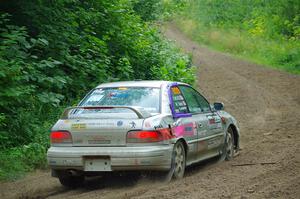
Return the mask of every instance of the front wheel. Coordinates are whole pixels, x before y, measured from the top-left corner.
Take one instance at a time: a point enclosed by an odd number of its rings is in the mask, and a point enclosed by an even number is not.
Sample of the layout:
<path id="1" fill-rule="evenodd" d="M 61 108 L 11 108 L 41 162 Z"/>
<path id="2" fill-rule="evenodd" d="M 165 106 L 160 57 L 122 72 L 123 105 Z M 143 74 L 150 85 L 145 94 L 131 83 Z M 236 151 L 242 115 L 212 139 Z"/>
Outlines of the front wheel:
<path id="1" fill-rule="evenodd" d="M 225 160 L 229 161 L 230 160 L 233 158 L 234 154 L 234 137 L 233 132 L 231 128 L 228 128 L 226 135 L 225 150 L 226 148 L 225 153 Z"/>
<path id="2" fill-rule="evenodd" d="M 233 130 L 230 128 L 228 128 L 226 134 L 225 141 L 224 145 L 222 149 L 222 153 L 220 157 L 220 161 L 224 161 L 224 160 L 228 161 L 232 159 L 234 156 L 234 146 L 235 148 L 234 143 L 235 142 L 234 139 Z"/>

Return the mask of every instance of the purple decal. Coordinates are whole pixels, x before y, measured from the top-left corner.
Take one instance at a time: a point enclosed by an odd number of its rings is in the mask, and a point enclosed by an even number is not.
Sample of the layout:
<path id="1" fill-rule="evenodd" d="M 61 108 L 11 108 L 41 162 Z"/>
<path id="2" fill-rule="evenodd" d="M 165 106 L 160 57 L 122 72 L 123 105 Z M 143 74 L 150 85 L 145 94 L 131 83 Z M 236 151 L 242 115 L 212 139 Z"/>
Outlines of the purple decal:
<path id="1" fill-rule="evenodd" d="M 189 113 L 176 113 L 174 106 L 174 104 L 172 96 L 172 92 L 171 88 L 175 86 L 178 86 L 178 83 L 174 82 L 168 85 L 168 91 L 170 106 L 172 113 L 173 117 L 176 118 L 186 117 L 190 117 L 193 116 Z"/>

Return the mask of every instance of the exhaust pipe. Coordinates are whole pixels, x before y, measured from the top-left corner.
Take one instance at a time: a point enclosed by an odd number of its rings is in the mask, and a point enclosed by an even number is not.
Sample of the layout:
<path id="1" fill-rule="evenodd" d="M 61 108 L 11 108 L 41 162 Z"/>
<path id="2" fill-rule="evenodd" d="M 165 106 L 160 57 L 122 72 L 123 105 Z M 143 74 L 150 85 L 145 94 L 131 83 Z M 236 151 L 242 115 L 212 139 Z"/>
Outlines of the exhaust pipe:
<path id="1" fill-rule="evenodd" d="M 72 169 L 67 171 L 68 175 L 72 176 L 76 176 L 80 174 L 75 170 Z"/>

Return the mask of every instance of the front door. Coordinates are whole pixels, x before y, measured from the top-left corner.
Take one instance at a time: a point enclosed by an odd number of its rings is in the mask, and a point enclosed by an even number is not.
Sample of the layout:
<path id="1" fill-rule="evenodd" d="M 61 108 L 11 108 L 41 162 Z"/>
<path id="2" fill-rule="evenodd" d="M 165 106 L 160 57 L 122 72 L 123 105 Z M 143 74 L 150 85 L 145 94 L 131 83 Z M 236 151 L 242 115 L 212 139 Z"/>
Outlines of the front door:
<path id="1" fill-rule="evenodd" d="M 211 111 L 210 105 L 206 99 L 194 89 L 188 86 L 180 85 L 179 88 L 183 94 L 184 97 L 187 103 L 188 109 L 195 119 L 197 124 L 197 144 L 198 158 L 212 156 L 218 153 L 221 146 L 224 140 L 224 136 L 223 129 L 220 116 L 215 113 Z"/>

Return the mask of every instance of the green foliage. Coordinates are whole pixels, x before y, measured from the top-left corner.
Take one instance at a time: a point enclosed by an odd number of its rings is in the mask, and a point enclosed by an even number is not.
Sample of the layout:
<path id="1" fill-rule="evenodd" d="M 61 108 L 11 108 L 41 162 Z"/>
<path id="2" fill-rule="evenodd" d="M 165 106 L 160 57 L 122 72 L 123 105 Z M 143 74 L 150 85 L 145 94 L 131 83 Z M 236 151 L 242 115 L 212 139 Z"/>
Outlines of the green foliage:
<path id="1" fill-rule="evenodd" d="M 192 65 L 191 61 L 191 57 L 187 56 L 180 56 L 180 51 L 173 46 L 166 42 L 161 41 L 160 45 L 164 46 L 164 50 L 160 52 L 159 56 L 164 58 L 164 59 L 160 61 L 162 62 L 163 66 L 159 68 L 154 68 L 153 66 L 152 70 L 154 74 L 162 79 L 166 80 L 175 81 L 188 82 L 192 84 L 195 83 L 194 80 L 195 79 L 194 75 L 196 72 L 196 68 Z M 171 73 L 172 75 L 169 74 Z"/>
<path id="2" fill-rule="evenodd" d="M 24 175 L 25 172 L 31 171 L 34 169 L 38 168 L 42 169 L 46 168 L 46 158 L 45 154 L 47 149 L 47 145 L 45 145 L 37 143 L 31 143 L 31 144 L 18 147 L 11 148 L 8 150 L 1 150 L 0 153 L 0 166 L 1 164 L 0 171 L 0 180 L 13 180 L 18 178 Z"/>
<path id="3" fill-rule="evenodd" d="M 184 10 L 189 0 L 132 0 L 133 4 L 133 8 L 136 13 L 137 14 L 145 21 L 163 20 L 168 19 L 174 15 L 174 14 L 179 13 Z"/>
<path id="4" fill-rule="evenodd" d="M 160 17 L 161 17 L 163 11 L 162 10 L 162 1 L 160 0 L 136 0 L 133 5 L 134 5 L 133 8 L 136 13 L 145 21 L 152 21 L 157 19 Z"/>
<path id="5" fill-rule="evenodd" d="M 48 146 L 48 135 L 51 127 L 57 119 L 62 111 L 62 107 L 73 105 L 91 89 L 100 83 L 121 80 L 144 79 L 166 79 L 182 81 L 189 83 L 194 83 L 194 70 L 191 66 L 190 57 L 184 55 L 174 46 L 161 37 L 158 30 L 149 22 L 158 18 L 161 12 L 161 2 L 157 0 L 149 1 L 136 0 L 132 1 L 116 0 L 87 1 L 71 0 L 52 1 L 44 0 L 35 0 L 25 1 L 13 0 L 0 2 L 0 84 L 1 88 L 0 103 L 0 178 L 14 178 L 15 174 L 36 168 L 45 167 L 45 152 Z M 12 167 L 13 159 L 17 159 Z"/>
<path id="6" fill-rule="evenodd" d="M 172 19 L 173 16 L 177 14 L 183 14 L 183 12 L 187 7 L 187 6 L 190 1 L 191 0 L 162 0 L 162 7 L 163 11 L 162 12 L 162 16 L 165 20 Z"/>
<path id="7" fill-rule="evenodd" d="M 271 0 L 262 1 L 258 0 L 244 0 L 246 1 L 236 0 L 224 1 L 212 0 L 208 1 L 204 0 L 192 0 L 186 7 L 181 16 L 177 16 L 176 20 L 180 28 L 195 40 L 220 50 L 232 53 L 244 57 L 248 58 L 257 62 L 279 68 L 294 73 L 300 73 L 300 8 L 300 1 L 286 0 L 271 1 Z"/>

